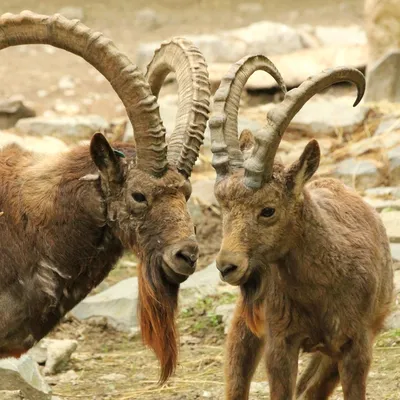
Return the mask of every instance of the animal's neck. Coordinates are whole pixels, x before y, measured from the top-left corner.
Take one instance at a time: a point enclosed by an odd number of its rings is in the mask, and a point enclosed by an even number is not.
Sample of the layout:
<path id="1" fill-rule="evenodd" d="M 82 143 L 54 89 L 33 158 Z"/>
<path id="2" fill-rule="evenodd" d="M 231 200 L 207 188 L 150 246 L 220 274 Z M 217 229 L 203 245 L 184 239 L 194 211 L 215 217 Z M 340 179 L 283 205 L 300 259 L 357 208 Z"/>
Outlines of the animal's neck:
<path id="1" fill-rule="evenodd" d="M 321 264 L 315 261 L 320 259 L 327 247 L 331 233 L 329 227 L 324 219 L 321 215 L 319 207 L 307 191 L 304 191 L 304 198 L 298 216 L 300 221 L 296 226 L 296 230 L 290 244 L 289 250 L 286 254 L 277 264 L 280 278 L 286 283 L 292 286 L 311 285 L 324 285 L 324 282 L 329 282 L 327 276 L 330 270 L 321 271 Z"/>

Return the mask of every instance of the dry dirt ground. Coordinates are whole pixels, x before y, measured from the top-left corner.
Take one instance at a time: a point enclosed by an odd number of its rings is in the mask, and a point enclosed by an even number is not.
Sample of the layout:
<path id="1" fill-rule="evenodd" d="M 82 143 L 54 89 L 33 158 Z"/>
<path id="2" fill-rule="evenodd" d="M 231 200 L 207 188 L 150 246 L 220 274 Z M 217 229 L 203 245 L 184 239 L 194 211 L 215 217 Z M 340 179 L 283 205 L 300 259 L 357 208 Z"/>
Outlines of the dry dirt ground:
<path id="1" fill-rule="evenodd" d="M 80 346 L 68 366 L 76 375 L 70 372 L 48 379 L 54 386 L 54 394 L 63 399 L 115 399 L 119 400 L 142 399 L 222 399 L 223 381 L 222 367 L 224 351 L 223 323 L 213 314 L 216 305 L 234 301 L 234 294 L 206 298 L 191 308 L 181 310 L 179 320 L 182 342 L 179 367 L 175 377 L 162 388 L 156 387 L 158 368 L 153 354 L 142 346 L 139 336 L 131 338 L 107 327 L 93 326 L 66 319 L 51 336 L 59 338 L 77 338 Z M 294 2 L 290 0 L 252 2 L 263 5 L 263 11 L 238 12 L 241 0 L 156 0 L 72 1 L 1 0 L 0 11 L 17 13 L 24 9 L 50 14 L 66 6 L 81 6 L 85 13 L 84 23 L 105 33 L 134 60 L 137 46 L 141 41 L 162 41 L 173 35 L 208 33 L 243 26 L 256 21 L 266 19 L 293 24 L 307 23 L 316 24 L 334 24 L 362 23 L 363 0 L 334 1 L 304 0 Z M 81 114 L 98 114 L 109 120 L 125 115 L 120 103 L 107 82 L 91 67 L 82 60 L 63 51 L 42 46 L 25 46 L 3 50 L 0 66 L 0 97 L 23 95 L 39 114 L 56 108 L 58 103 L 78 105 Z M 400 332 L 392 331 L 381 336 L 375 349 L 374 360 L 368 387 L 368 400 L 398 400 L 400 396 Z M 219 220 L 208 210 L 205 215 L 205 223 L 198 227 L 198 235 L 203 251 L 202 267 L 210 261 L 218 247 L 219 233 Z M 148 31 L 135 21 L 135 13 L 145 7 L 152 7 L 164 21 L 160 28 Z M 114 269 L 105 283 L 110 284 L 137 273 L 134 266 Z M 76 81 L 76 87 L 66 95 L 58 86 L 59 79 L 68 74 Z M 254 381 L 266 381 L 261 364 Z M 268 399 L 266 394 L 253 394 L 251 399 Z M 333 399 L 342 399 L 339 388 Z"/>

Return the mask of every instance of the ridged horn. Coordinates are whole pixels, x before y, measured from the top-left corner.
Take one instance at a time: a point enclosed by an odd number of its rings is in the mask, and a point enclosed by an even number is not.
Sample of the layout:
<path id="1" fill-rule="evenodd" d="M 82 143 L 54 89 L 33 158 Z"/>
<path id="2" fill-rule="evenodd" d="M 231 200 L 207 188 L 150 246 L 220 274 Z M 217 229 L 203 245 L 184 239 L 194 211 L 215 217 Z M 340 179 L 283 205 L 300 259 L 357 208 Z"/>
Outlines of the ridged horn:
<path id="1" fill-rule="evenodd" d="M 141 71 L 121 52 L 117 49 L 113 42 L 101 33 L 93 31 L 77 20 L 69 20 L 58 14 L 51 16 L 39 15 L 26 10 L 17 15 L 7 13 L 0 17 L 0 50 L 12 46 L 24 44 L 46 44 L 66 50 L 81 57 L 98 70 L 108 80 L 123 103 L 129 118 L 134 128 L 137 151 L 136 163 L 139 168 L 156 176 L 162 175 L 167 167 L 165 132 L 159 113 L 159 109 L 156 98 L 151 92 L 149 85 Z"/>
<path id="2" fill-rule="evenodd" d="M 197 158 L 204 139 L 204 134 L 209 116 L 210 104 L 210 89 L 207 65 L 202 54 L 196 46 L 187 39 L 176 37 L 169 41 L 163 42 L 160 48 L 156 51 L 152 60 L 147 67 L 146 77 L 153 93 L 157 98 L 167 74 L 175 71 L 178 88 L 179 102 L 175 127 L 169 139 L 167 157 L 169 164 L 175 165 L 184 176 L 189 177 Z"/>
<path id="3" fill-rule="evenodd" d="M 349 82 L 355 84 L 358 92 L 354 107 L 361 101 L 365 91 L 365 79 L 363 74 L 356 69 L 345 67 L 339 67 L 323 71 L 315 76 L 309 78 L 298 87 L 289 91 L 282 102 L 270 111 L 267 116 L 267 122 L 266 126 L 254 135 L 255 143 L 251 156 L 244 162 L 245 172 L 245 185 L 251 188 L 260 188 L 263 183 L 271 179 L 274 160 L 281 139 L 291 120 L 312 96 L 318 93 L 332 85 L 341 82 Z"/>
<path id="4" fill-rule="evenodd" d="M 230 171 L 243 166 L 243 156 L 239 146 L 238 131 L 238 113 L 241 94 L 246 83 L 252 74 L 258 70 L 263 70 L 272 76 L 278 84 L 282 91 L 286 94 L 286 87 L 282 77 L 273 63 L 266 57 L 262 55 L 252 55 L 243 58 L 237 62 L 233 64 L 227 74 L 222 79 L 219 87 L 214 96 L 213 112 L 209 123 L 211 135 L 213 158 L 213 166 L 216 170 L 218 179 L 224 176 Z"/>

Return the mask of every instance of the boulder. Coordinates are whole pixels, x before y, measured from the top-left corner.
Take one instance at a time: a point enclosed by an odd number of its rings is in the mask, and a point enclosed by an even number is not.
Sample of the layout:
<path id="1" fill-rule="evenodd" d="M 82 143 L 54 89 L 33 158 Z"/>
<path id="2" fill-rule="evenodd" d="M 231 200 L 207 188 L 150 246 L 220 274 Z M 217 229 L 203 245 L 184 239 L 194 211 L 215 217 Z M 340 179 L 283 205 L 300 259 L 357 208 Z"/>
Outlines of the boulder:
<path id="1" fill-rule="evenodd" d="M 10 144 L 17 144 L 26 150 L 44 154 L 53 154 L 68 150 L 68 146 L 62 141 L 60 139 L 48 136 L 40 137 L 24 136 L 20 136 L 6 132 L 0 132 L 0 148 Z"/>
<path id="2" fill-rule="evenodd" d="M 93 296 L 89 296 L 77 305 L 71 312 L 72 315 L 80 320 L 93 320 L 105 319 L 110 326 L 117 330 L 130 333 L 130 329 L 138 326 L 137 316 L 138 288 L 137 278 L 133 277 L 121 281 L 100 293 Z"/>
<path id="3" fill-rule="evenodd" d="M 314 31 L 314 35 L 320 44 L 320 45 L 324 47 L 335 46 L 346 46 L 359 45 L 363 46 L 367 45 L 367 39 L 366 32 L 360 26 L 356 25 L 346 26 L 348 27 L 332 26 L 319 26 L 315 27 Z"/>
<path id="4" fill-rule="evenodd" d="M 400 243 L 391 243 L 390 245 L 391 253 L 393 261 L 397 263 L 400 262 Z M 400 289 L 400 275 L 398 285 Z"/>
<path id="5" fill-rule="evenodd" d="M 396 200 L 380 199 L 374 198 L 364 197 L 364 199 L 367 203 L 373 207 L 379 212 L 380 212 L 385 209 L 389 208 L 393 210 L 399 210 L 400 212 L 400 200 Z"/>
<path id="6" fill-rule="evenodd" d="M 400 118 L 397 118 L 390 116 L 387 118 L 383 118 L 375 131 L 374 135 L 377 136 L 390 132 L 400 130 Z"/>
<path id="7" fill-rule="evenodd" d="M 207 206 L 212 206 L 210 205 L 219 206 L 215 196 L 214 191 L 215 179 L 200 179 L 202 180 L 192 181 L 192 195 L 191 197 L 194 201 L 195 199 L 201 204 Z"/>
<path id="8" fill-rule="evenodd" d="M 81 21 L 85 20 L 84 19 L 84 13 L 83 8 L 79 7 L 78 7 L 66 6 L 68 7 L 64 7 L 59 10 L 58 13 L 62 15 L 68 19 L 77 19 Z"/>
<path id="9" fill-rule="evenodd" d="M 24 104 L 21 99 L 13 98 L 8 99 L 0 101 L 0 129 L 7 129 L 13 127 L 20 119 L 34 117 L 36 114 L 34 110 Z"/>
<path id="10" fill-rule="evenodd" d="M 93 134 L 97 132 L 104 132 L 109 126 L 107 122 L 102 117 L 95 115 L 88 115 L 86 116 L 62 117 L 44 118 L 46 117 L 27 118 L 19 120 L 16 126 L 17 132 L 28 135 L 47 136 L 57 135 L 61 137 L 80 138 L 88 138 Z"/>
<path id="11" fill-rule="evenodd" d="M 400 211 L 386 211 L 388 212 L 383 212 L 380 214 L 383 222 L 385 226 L 387 234 L 391 243 L 400 243 Z"/>
<path id="12" fill-rule="evenodd" d="M 226 335 L 229 331 L 232 321 L 236 304 L 222 304 L 224 305 L 217 306 L 215 310 L 215 314 L 223 319 L 222 320 L 222 321 L 224 325 L 224 332 Z"/>
<path id="13" fill-rule="evenodd" d="M 396 199 L 400 199 L 400 187 L 378 187 L 374 188 L 366 189 L 365 194 L 370 197 L 381 198 L 386 198 L 388 197 Z"/>
<path id="14" fill-rule="evenodd" d="M 365 27 L 368 39 L 369 53 L 368 65 L 371 65 L 390 51 L 400 48 L 400 2 L 397 0 L 366 0 L 364 12 L 365 18 Z"/>
<path id="15" fill-rule="evenodd" d="M 396 330 L 400 329 L 400 310 L 396 310 L 398 311 L 395 311 L 389 316 L 385 322 L 385 328 L 388 329 L 396 329 Z"/>
<path id="16" fill-rule="evenodd" d="M 142 29 L 149 31 L 159 28 L 161 26 L 162 22 L 160 17 L 154 9 L 150 8 L 143 8 L 136 13 L 135 18 L 135 24 Z"/>
<path id="17" fill-rule="evenodd" d="M 46 338 L 41 340 L 38 344 L 29 351 L 29 354 L 40 364 L 45 364 L 45 367 L 43 371 L 45 375 L 52 375 L 61 371 L 68 363 L 72 354 L 76 350 L 78 343 L 76 340 L 71 340 L 63 339 L 65 340 L 48 339 Z"/>
<path id="18" fill-rule="evenodd" d="M 400 77 L 398 73 L 400 66 L 400 51 L 391 51 L 383 56 L 375 63 L 368 67 L 366 78 L 367 77 L 365 100 L 365 102 L 378 102 L 383 101 L 396 102 L 400 102 Z"/>
<path id="19" fill-rule="evenodd" d="M 190 40 L 200 49 L 208 63 L 223 62 L 232 63 L 249 54 L 258 53 L 272 55 L 289 53 L 303 48 L 303 43 L 300 33 L 294 29 L 284 24 L 268 21 L 260 21 L 243 28 L 220 32 L 215 34 L 189 35 L 183 35 Z M 159 46 L 159 42 L 139 44 L 136 57 L 136 62 L 139 67 L 144 70 L 146 66 L 153 56 L 154 52 Z"/>
<path id="20" fill-rule="evenodd" d="M 269 385 L 267 381 L 263 381 L 265 382 L 251 382 L 250 389 L 250 393 L 254 395 L 260 395 L 267 396 L 269 393 Z"/>
<path id="21" fill-rule="evenodd" d="M 11 391 L 0 391 L 0 399 L 3 400 L 20 400 L 24 399 L 22 392 L 19 390 Z"/>
<path id="22" fill-rule="evenodd" d="M 390 177 L 391 183 L 394 185 L 400 185 L 400 146 L 394 148 L 388 152 L 389 167 Z"/>
<path id="23" fill-rule="evenodd" d="M 365 67 L 367 60 L 367 46 L 344 46 L 324 47 L 301 49 L 288 54 L 267 55 L 276 66 L 280 72 L 288 88 L 296 87 L 309 77 L 321 72 L 323 70 L 345 65 L 350 67 L 359 68 Z M 265 90 L 277 87 L 275 80 L 263 71 L 256 71 L 249 79 L 245 85 L 245 90 Z M 225 76 L 232 63 L 214 63 L 207 59 L 211 86 L 215 90 L 219 85 L 223 76 Z M 236 62 L 239 58 L 232 60 Z M 268 54 L 262 51 L 261 54 Z"/>
<path id="24" fill-rule="evenodd" d="M 317 138 L 327 136 L 336 136 L 339 132 L 344 134 L 349 133 L 362 124 L 366 117 L 369 109 L 361 104 L 355 108 L 351 106 L 355 99 L 347 96 L 336 98 L 337 97 L 317 96 L 312 99 L 295 115 L 288 128 L 299 130 L 312 136 Z"/>
<path id="25" fill-rule="evenodd" d="M 71 312 L 73 316 L 81 320 L 95 321 L 104 320 L 111 326 L 120 331 L 127 332 L 135 331 L 138 326 L 137 314 L 138 294 L 138 281 L 136 277 L 132 277 L 121 281 L 98 294 L 86 298 L 74 308 Z M 214 262 L 204 269 L 194 274 L 186 281 L 181 284 L 180 291 L 180 305 L 187 306 L 194 303 L 200 298 L 217 293 L 221 282 L 218 271 Z"/>
<path id="26" fill-rule="evenodd" d="M 0 360 L 0 391 L 20 391 L 24 398 L 31 400 L 51 400 L 51 389 L 40 374 L 36 363 L 29 355 L 23 355 L 20 359 L 10 358 Z"/>
<path id="27" fill-rule="evenodd" d="M 381 177 L 378 169 L 374 161 L 375 160 L 358 160 L 354 158 L 348 158 L 338 164 L 334 171 L 334 176 L 344 182 L 345 184 L 358 190 L 364 190 L 368 188 L 379 186 L 381 182 Z"/>

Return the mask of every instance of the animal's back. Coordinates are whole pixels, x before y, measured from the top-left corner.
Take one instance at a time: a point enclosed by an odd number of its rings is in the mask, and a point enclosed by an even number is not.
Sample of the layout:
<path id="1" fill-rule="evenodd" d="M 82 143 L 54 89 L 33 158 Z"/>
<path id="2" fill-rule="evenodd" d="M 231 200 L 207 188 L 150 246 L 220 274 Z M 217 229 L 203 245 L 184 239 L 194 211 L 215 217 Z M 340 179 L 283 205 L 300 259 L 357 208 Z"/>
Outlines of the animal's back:
<path id="1" fill-rule="evenodd" d="M 330 239 L 335 244 L 346 250 L 340 255 L 347 268 L 351 268 L 353 276 L 348 277 L 353 280 L 358 280 L 367 289 L 369 284 L 371 300 L 376 296 L 373 308 L 375 316 L 374 323 L 380 330 L 384 317 L 389 313 L 393 298 L 394 290 L 392 260 L 389 242 L 385 227 L 378 213 L 368 204 L 362 198 L 359 194 L 336 179 L 330 178 L 321 178 L 313 181 L 307 186 L 312 199 L 318 206 L 320 212 L 329 225 Z"/>

